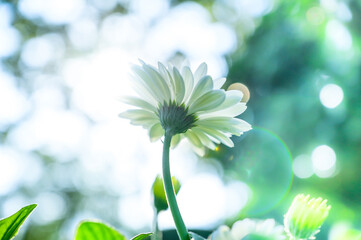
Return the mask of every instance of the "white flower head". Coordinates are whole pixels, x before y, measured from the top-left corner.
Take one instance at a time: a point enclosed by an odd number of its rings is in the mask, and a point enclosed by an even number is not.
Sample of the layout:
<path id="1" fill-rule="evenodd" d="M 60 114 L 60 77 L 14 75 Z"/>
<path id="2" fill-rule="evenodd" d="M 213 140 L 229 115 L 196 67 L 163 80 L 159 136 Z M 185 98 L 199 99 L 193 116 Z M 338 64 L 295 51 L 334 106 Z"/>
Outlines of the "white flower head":
<path id="1" fill-rule="evenodd" d="M 253 219 L 245 219 L 234 223 L 231 229 L 225 226 L 220 226 L 210 237 L 211 240 L 240 240 L 244 239 L 257 240 L 280 240 L 285 239 L 283 228 L 283 226 L 277 224 L 274 219 L 259 220 Z"/>
<path id="2" fill-rule="evenodd" d="M 122 117 L 130 119 L 132 124 L 136 125 L 140 125 L 149 130 L 149 134 L 152 141 L 158 140 L 164 135 L 166 131 L 173 136 L 172 141 L 173 148 L 183 138 L 189 139 L 198 154 L 203 155 L 206 148 L 214 150 L 217 144 L 222 143 L 230 147 L 235 146 L 230 138 L 233 135 L 241 135 L 242 133 L 251 129 L 251 125 L 241 119 L 235 118 L 246 110 L 246 104 L 241 101 L 243 94 L 240 90 L 231 90 L 227 91 L 220 89 L 226 81 L 226 78 L 212 79 L 207 73 L 207 65 L 203 62 L 193 73 L 188 65 L 184 64 L 178 68 L 170 64 L 166 68 L 162 63 L 158 63 L 158 68 L 154 67 L 143 62 L 141 64 L 132 66 L 132 78 L 135 89 L 139 95 L 138 97 L 128 97 L 124 99 L 126 103 L 136 107 L 136 109 L 129 110 L 119 115 Z"/>
<path id="3" fill-rule="evenodd" d="M 237 240 L 233 235 L 230 228 L 228 226 L 222 225 L 215 231 L 212 234 L 209 238 L 211 240 Z"/>

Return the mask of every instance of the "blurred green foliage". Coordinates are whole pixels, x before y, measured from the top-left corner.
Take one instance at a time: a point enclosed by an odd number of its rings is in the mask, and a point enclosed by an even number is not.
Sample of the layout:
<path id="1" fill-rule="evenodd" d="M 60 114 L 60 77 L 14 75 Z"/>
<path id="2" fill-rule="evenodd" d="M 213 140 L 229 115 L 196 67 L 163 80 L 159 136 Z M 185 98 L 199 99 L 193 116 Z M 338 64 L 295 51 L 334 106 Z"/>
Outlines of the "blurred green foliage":
<path id="1" fill-rule="evenodd" d="M 331 223 L 338 220 L 347 219 L 353 222 L 356 226 L 360 226 L 361 220 L 361 189 L 360 178 L 361 160 L 361 65 L 360 44 L 361 34 L 360 29 L 361 19 L 360 11 L 361 3 L 357 1 L 350 1 L 350 9 L 352 13 L 352 20 L 346 24 L 353 38 L 353 46 L 351 50 L 341 52 L 329 46 L 325 38 L 326 22 L 333 16 L 326 15 L 324 20 L 318 25 L 312 25 L 306 18 L 309 9 L 320 5 L 315 1 L 300 1 L 296 3 L 281 1 L 275 10 L 263 18 L 255 33 L 248 39 L 246 43 L 237 53 L 230 57 L 230 71 L 228 76 L 229 84 L 233 82 L 241 82 L 246 84 L 251 92 L 251 99 L 248 104 L 249 107 L 243 118 L 250 119 L 254 126 L 260 126 L 271 130 L 284 141 L 293 156 L 304 154 L 311 154 L 312 149 L 319 145 L 324 144 L 331 146 L 337 154 L 337 174 L 330 178 L 321 178 L 314 176 L 307 179 L 294 178 L 289 195 L 281 204 L 286 204 L 290 202 L 290 197 L 300 192 L 311 193 L 327 196 L 332 207 L 328 221 L 329 225 L 323 228 L 318 239 L 326 239 L 327 231 Z M 339 107 L 334 109 L 327 109 L 320 103 L 319 94 L 321 87 L 328 83 L 335 83 L 341 86 L 345 96 L 343 101 Z M 235 166 L 226 162 L 224 166 Z M 276 213 L 280 219 L 282 213 Z M 275 177 L 281 173 L 274 172 Z M 253 135 L 252 131 L 246 135 Z M 243 147 L 240 141 L 239 148 Z M 276 185 L 272 186 L 277 189 Z"/>
<path id="2" fill-rule="evenodd" d="M 304 192 L 329 199 L 332 211 L 317 239 L 327 239 L 327 233 L 333 223 L 339 221 L 351 221 L 355 227 L 361 226 L 361 67 L 361 1 L 345 1 L 352 15 L 352 19 L 344 23 L 352 38 L 352 48 L 345 50 L 336 49 L 326 39 L 327 23 L 336 17 L 333 14 L 321 9 L 318 1 L 304 0 L 295 2 L 289 1 L 275 1 L 272 11 L 265 15 L 254 19 L 255 30 L 245 33 L 243 23 L 235 22 L 228 25 L 236 31 L 238 42 L 237 49 L 230 56 L 225 56 L 228 62 L 229 70 L 226 84 L 241 82 L 247 85 L 251 93 L 248 109 L 241 117 L 253 125 L 255 130 L 235 139 L 236 146 L 233 150 L 220 145 L 218 151 L 209 153 L 207 157 L 216 157 L 225 169 L 225 180 L 231 178 L 245 181 L 253 187 L 259 197 L 252 205 L 240 212 L 236 218 L 241 218 L 250 215 L 263 218 L 275 217 L 280 223 L 292 199 L 297 193 Z M 335 150 L 337 157 L 337 170 L 334 176 L 327 178 L 320 178 L 314 175 L 308 179 L 292 178 L 292 158 L 302 154 L 310 155 L 313 149 L 321 144 L 326 144 Z M 22 239 L 64 239 L 56 233 L 67 219 L 76 216 L 76 209 L 82 208 L 85 196 L 74 189 L 60 189 L 67 198 L 67 215 L 61 220 L 41 226 L 32 223 Z M 55 32 L 65 35 L 65 26 L 50 26 L 26 19 L 17 9 L 18 1 L 8 1 L 15 13 L 13 24 L 20 32 L 24 41 L 40 34 Z M 320 90 L 328 83 L 335 83 L 343 89 L 344 99 L 337 108 L 329 109 L 322 105 L 319 99 Z M 21 77 L 20 51 L 2 61 L 8 70 L 17 76 Z M 113 212 L 106 211 L 106 206 L 101 206 L 93 211 L 114 225 L 118 224 Z M 118 199 L 99 188 L 94 194 L 99 195 L 98 201 L 113 204 Z M 42 153 L 38 153 L 42 158 L 50 176 L 55 160 Z M 118 4 L 114 9 L 102 14 L 101 19 L 114 12 L 129 13 L 126 5 Z M 309 17 L 310 11 L 315 6 L 323 17 L 315 22 Z M 214 1 L 194 1 L 200 3 L 212 14 Z M 4 142 L 11 127 L 0 134 L 1 142 Z M 184 1 L 171 1 L 172 7 Z M 71 54 L 76 55 L 81 53 L 74 50 Z M 27 87 L 27 83 L 21 82 L 18 84 Z M 252 178 L 257 173 L 261 178 Z M 258 212 L 260 205 L 265 208 Z M 71 165 L 76 163 L 65 163 Z"/>

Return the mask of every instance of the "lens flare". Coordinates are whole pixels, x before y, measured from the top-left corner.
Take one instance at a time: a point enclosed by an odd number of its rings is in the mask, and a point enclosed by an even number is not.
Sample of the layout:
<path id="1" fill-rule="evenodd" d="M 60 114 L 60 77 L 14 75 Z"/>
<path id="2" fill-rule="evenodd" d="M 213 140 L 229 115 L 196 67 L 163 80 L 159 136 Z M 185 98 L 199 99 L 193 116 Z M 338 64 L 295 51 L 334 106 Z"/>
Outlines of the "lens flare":
<path id="1" fill-rule="evenodd" d="M 245 182 L 252 189 L 252 197 L 242 213 L 248 216 L 257 216 L 268 212 L 280 202 L 288 191 L 290 187 L 293 178 L 292 163 L 292 157 L 284 141 L 274 133 L 266 129 L 254 126 L 253 130 L 246 134 L 246 137 L 241 140 L 239 146 L 237 143 L 234 158 L 235 165 L 233 169 L 237 174 L 241 181 Z"/>

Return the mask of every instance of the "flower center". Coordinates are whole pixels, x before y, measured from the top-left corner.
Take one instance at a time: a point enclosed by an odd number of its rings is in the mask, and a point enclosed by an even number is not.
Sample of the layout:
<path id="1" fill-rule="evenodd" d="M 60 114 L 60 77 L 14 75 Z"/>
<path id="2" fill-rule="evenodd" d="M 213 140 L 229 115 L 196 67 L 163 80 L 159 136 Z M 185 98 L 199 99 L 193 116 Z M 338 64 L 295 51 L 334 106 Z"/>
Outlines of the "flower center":
<path id="1" fill-rule="evenodd" d="M 163 103 L 165 104 L 159 106 L 158 113 L 158 117 L 159 115 L 161 125 L 166 132 L 167 130 L 170 134 L 174 135 L 180 133 L 184 133 L 189 129 L 195 126 L 195 122 L 198 120 L 196 115 L 194 114 L 188 114 L 188 109 L 184 107 L 186 106 L 184 104 L 178 105 L 174 102 L 170 102 L 169 104 L 167 103 Z"/>

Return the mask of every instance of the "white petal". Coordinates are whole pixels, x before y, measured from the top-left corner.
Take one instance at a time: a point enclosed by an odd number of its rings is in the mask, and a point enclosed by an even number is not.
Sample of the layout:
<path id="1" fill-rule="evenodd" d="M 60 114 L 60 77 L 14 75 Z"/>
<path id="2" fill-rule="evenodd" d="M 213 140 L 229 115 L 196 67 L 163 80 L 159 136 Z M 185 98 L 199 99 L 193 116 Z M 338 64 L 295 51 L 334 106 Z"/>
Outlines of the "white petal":
<path id="1" fill-rule="evenodd" d="M 256 225 L 255 222 L 249 219 L 243 219 L 245 220 L 237 221 L 237 222 L 233 224 L 231 232 L 232 232 L 232 235 L 238 239 L 242 239 L 250 233 L 254 231 Z"/>
<path id="2" fill-rule="evenodd" d="M 212 112 L 212 110 L 210 110 L 203 114 L 204 113 L 201 113 L 198 115 L 200 119 L 205 119 L 207 118 L 220 116 L 225 117 L 234 117 L 239 115 L 243 113 L 247 108 L 248 107 L 244 104 L 246 103 L 238 103 L 234 105 L 225 109 L 220 110 Z"/>
<path id="3" fill-rule="evenodd" d="M 152 112 L 156 112 L 157 110 L 156 106 L 153 105 L 139 98 L 128 96 L 121 98 L 122 102 L 123 102 L 130 105 L 147 110 Z"/>
<path id="4" fill-rule="evenodd" d="M 193 134 L 195 133 L 191 130 L 188 130 L 184 135 L 186 136 L 193 145 L 197 147 L 201 147 L 203 146 L 200 140 L 196 134 Z"/>
<path id="5" fill-rule="evenodd" d="M 241 119 L 236 118 L 234 119 L 238 121 L 238 122 L 236 126 L 239 130 L 243 131 L 243 132 L 251 130 L 252 128 L 251 124 L 250 124 L 247 122 Z"/>
<path id="6" fill-rule="evenodd" d="M 186 58 L 183 56 L 178 55 L 174 57 L 170 60 L 170 64 L 178 69 L 182 69 L 184 66 L 188 66 L 190 65 L 189 62 L 188 58 Z"/>
<path id="7" fill-rule="evenodd" d="M 214 89 L 219 89 L 223 86 L 226 81 L 226 78 L 216 78 L 218 79 L 214 79 Z"/>
<path id="8" fill-rule="evenodd" d="M 233 120 L 232 119 L 232 124 L 240 130 L 245 131 L 251 130 L 252 128 L 251 124 L 250 124 L 247 122 L 241 119 L 237 118 L 232 118 Z"/>
<path id="9" fill-rule="evenodd" d="M 181 141 L 182 137 L 183 134 L 176 134 L 176 135 L 172 137 L 171 144 L 171 148 L 175 148 L 179 143 Z"/>
<path id="10" fill-rule="evenodd" d="M 155 105 L 161 101 L 161 99 L 159 96 L 155 95 L 155 91 L 151 89 L 149 85 L 144 82 L 139 76 L 134 75 L 130 75 L 131 80 L 132 80 L 130 84 L 134 90 L 138 95 L 140 97 L 144 100 L 150 102 L 154 105 Z"/>
<path id="11" fill-rule="evenodd" d="M 188 139 L 191 142 L 193 150 L 199 155 L 202 156 L 204 156 L 205 152 L 205 148 L 200 140 L 196 134 L 190 129 L 185 133 L 184 134 Z"/>
<path id="12" fill-rule="evenodd" d="M 140 82 L 144 82 L 146 84 L 143 84 L 149 92 L 151 92 L 154 98 L 155 98 L 159 101 L 157 102 L 164 102 L 165 100 L 163 93 L 159 84 L 157 80 L 155 80 L 151 77 L 145 72 L 144 71 L 142 67 L 135 65 L 132 68 L 133 72 L 135 73 L 138 78 L 136 79 Z"/>
<path id="13" fill-rule="evenodd" d="M 243 96 L 243 93 L 239 91 L 235 90 L 230 90 L 232 91 L 227 91 L 225 92 L 226 96 L 226 98 L 224 102 L 219 106 L 218 107 L 206 112 L 214 112 L 220 110 L 225 109 L 240 102 Z"/>
<path id="14" fill-rule="evenodd" d="M 159 140 L 164 134 L 164 130 L 161 125 L 162 124 L 158 123 L 154 125 L 150 128 L 149 133 L 150 140 L 154 142 L 155 141 Z"/>
<path id="15" fill-rule="evenodd" d="M 202 126 L 213 129 L 214 130 L 231 133 L 231 134 L 236 135 L 240 135 L 241 131 L 235 126 L 232 123 L 231 119 L 221 119 L 223 120 L 215 119 L 208 119 L 206 120 L 200 120 L 196 123 L 198 123 L 198 126 Z"/>
<path id="16" fill-rule="evenodd" d="M 215 150 L 216 149 L 216 145 L 210 140 L 210 138 L 199 129 L 196 127 L 191 129 L 194 133 L 195 134 L 196 134 L 202 143 L 204 145 L 208 148 L 212 150 Z"/>
<path id="17" fill-rule="evenodd" d="M 175 83 L 173 78 L 169 72 L 166 68 L 162 63 L 158 62 L 158 69 L 160 73 L 166 81 L 170 90 L 171 94 L 171 100 L 175 100 Z"/>
<path id="18" fill-rule="evenodd" d="M 210 136 L 215 137 L 213 138 L 217 139 L 224 144 L 229 147 L 233 147 L 234 145 L 234 144 L 231 140 L 229 136 L 227 136 L 227 134 L 220 131 L 215 130 L 204 126 L 198 125 L 197 127 L 203 131 L 205 133 Z"/>
<path id="19" fill-rule="evenodd" d="M 141 126 L 146 129 L 149 130 L 154 124 L 159 123 L 159 121 L 154 119 L 142 118 L 144 119 L 135 119 L 131 120 L 130 124 Z"/>
<path id="20" fill-rule="evenodd" d="M 175 91 L 176 99 L 177 103 L 182 103 L 184 98 L 185 92 L 185 86 L 184 81 L 181 75 L 178 70 L 174 67 L 173 70 L 173 75 L 175 83 L 176 89 L 175 87 Z"/>
<path id="21" fill-rule="evenodd" d="M 194 152 L 198 155 L 202 157 L 205 155 L 205 148 L 204 146 L 200 147 L 196 147 L 195 145 L 191 145 L 193 149 Z"/>
<path id="22" fill-rule="evenodd" d="M 232 105 L 241 101 L 243 97 L 243 93 L 241 91 L 235 90 L 227 90 L 226 92 L 226 96 L 228 100 Z"/>
<path id="23" fill-rule="evenodd" d="M 234 238 L 228 226 L 222 225 L 217 230 L 212 233 L 210 240 L 239 240 L 238 238 Z"/>
<path id="24" fill-rule="evenodd" d="M 169 100 L 171 99 L 171 95 L 169 87 L 166 81 L 159 73 L 155 68 L 149 65 L 144 64 L 143 67 L 143 68 L 145 71 L 161 89 L 162 92 L 164 96 L 164 98 Z"/>
<path id="25" fill-rule="evenodd" d="M 195 102 L 190 105 L 189 109 L 189 113 L 194 113 L 200 111 L 206 111 L 210 109 L 215 108 L 222 104 L 225 99 L 225 94 L 223 90 L 214 90 L 210 91 L 198 98 Z"/>
<path id="26" fill-rule="evenodd" d="M 119 114 L 119 117 L 130 119 L 140 119 L 145 118 L 152 119 L 156 119 L 158 118 L 156 114 L 154 112 L 146 111 L 148 110 L 138 109 L 133 109 Z"/>
<path id="27" fill-rule="evenodd" d="M 202 126 L 223 132 L 227 133 L 227 132 L 238 136 L 243 132 L 247 131 L 251 129 L 251 125 L 244 121 L 240 119 L 229 117 L 212 117 L 214 118 L 202 119 L 198 120 L 197 123 L 198 126 Z"/>
<path id="28" fill-rule="evenodd" d="M 211 91 L 213 88 L 213 82 L 211 77 L 209 76 L 205 76 L 201 79 L 199 80 L 194 89 L 189 99 L 186 103 L 186 104 L 190 104 L 199 98 L 199 97 L 207 92 Z"/>
<path id="29" fill-rule="evenodd" d="M 137 125 L 141 125 L 145 127 L 145 128 L 149 128 L 150 126 L 155 124 L 155 123 L 159 122 L 158 116 L 153 112 L 148 111 L 140 109 L 131 109 L 133 110 L 129 110 L 120 114 L 119 113 L 119 117 L 130 119 L 132 124 Z"/>
<path id="30" fill-rule="evenodd" d="M 196 84 L 202 77 L 204 77 L 207 73 L 207 65 L 206 63 L 202 63 L 196 70 L 194 74 L 194 80 Z"/>
<path id="31" fill-rule="evenodd" d="M 184 66 L 182 70 L 182 74 L 185 84 L 185 91 L 184 102 L 186 102 L 189 98 L 193 90 L 194 82 L 193 75 L 189 67 L 188 66 Z"/>

